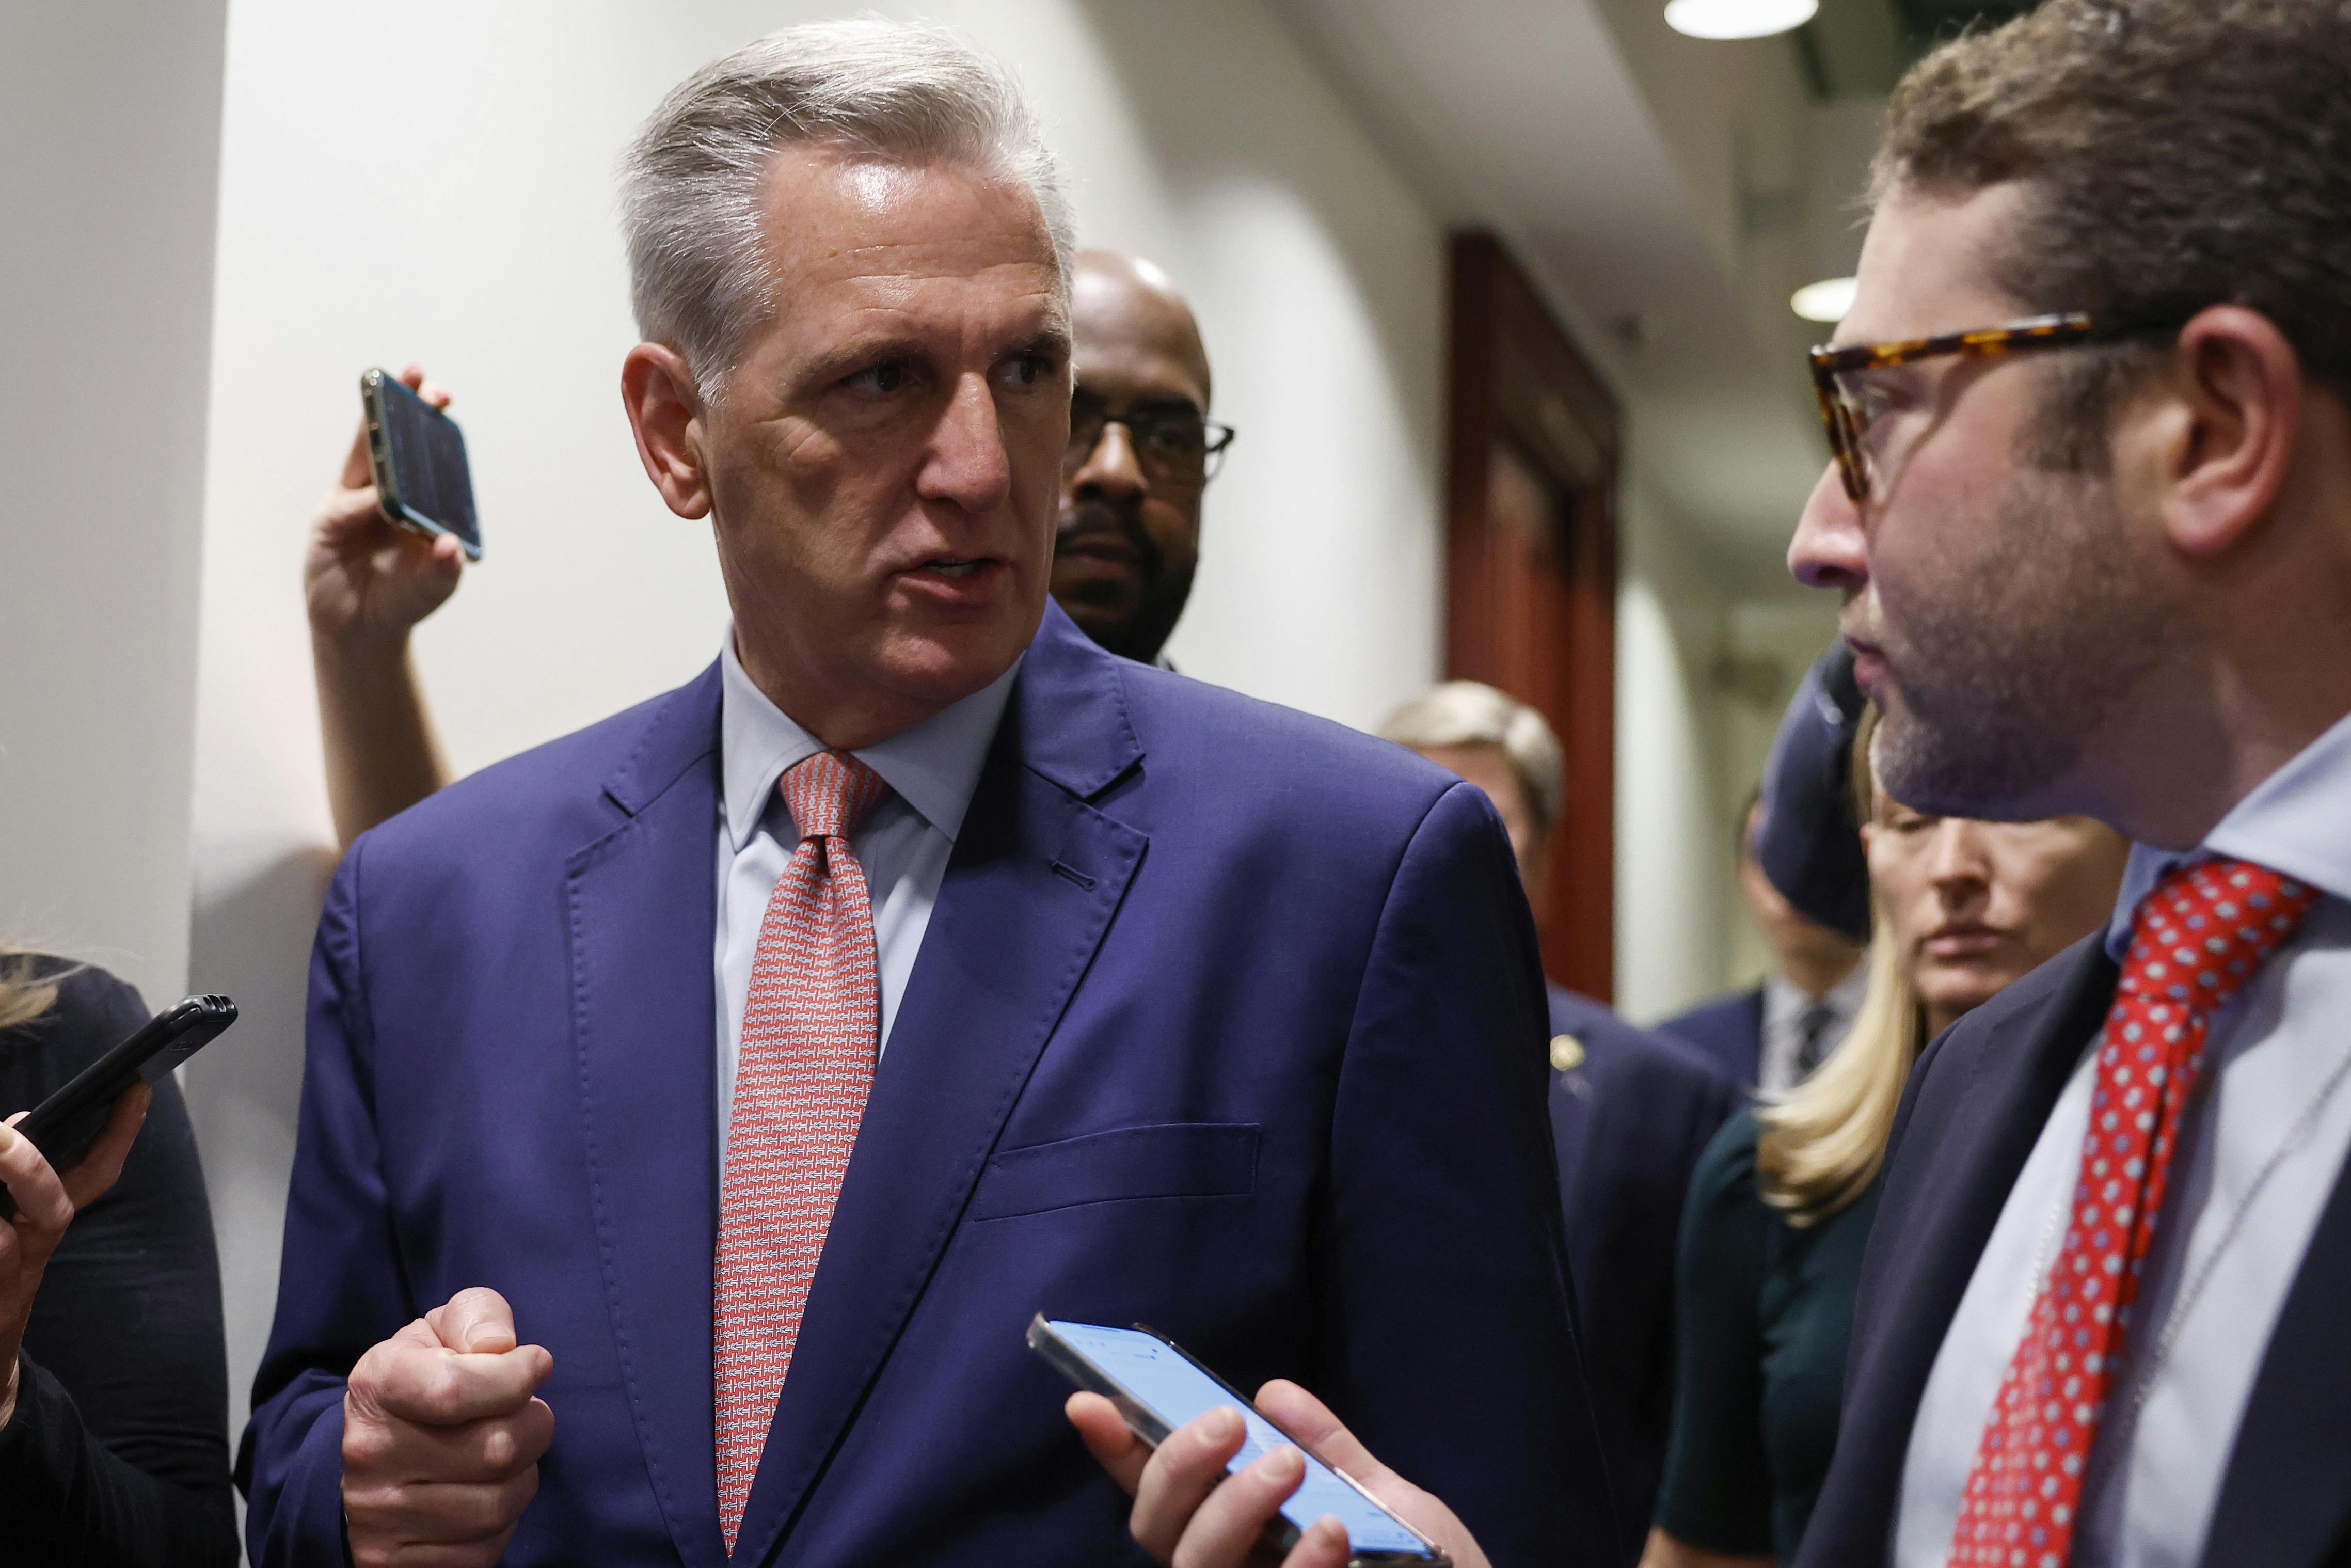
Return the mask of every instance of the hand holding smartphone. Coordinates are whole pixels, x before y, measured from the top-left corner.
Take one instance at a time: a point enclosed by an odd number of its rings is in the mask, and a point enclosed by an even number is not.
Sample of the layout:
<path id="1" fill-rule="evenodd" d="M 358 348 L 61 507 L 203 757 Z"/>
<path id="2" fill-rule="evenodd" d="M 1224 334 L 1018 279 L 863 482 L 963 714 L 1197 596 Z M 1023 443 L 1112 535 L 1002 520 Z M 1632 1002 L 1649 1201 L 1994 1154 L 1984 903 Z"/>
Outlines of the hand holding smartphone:
<path id="1" fill-rule="evenodd" d="M 1318 1519 L 1335 1516 L 1346 1529 L 1352 1563 L 1369 1568 L 1412 1563 L 1425 1568 L 1450 1568 L 1451 1560 L 1441 1547 L 1384 1507 L 1355 1479 L 1332 1467 L 1256 1409 L 1252 1403 L 1165 1338 L 1144 1328 L 1124 1329 L 1045 1319 L 1040 1313 L 1029 1327 L 1028 1344 L 1080 1387 L 1108 1398 L 1137 1437 L 1156 1448 L 1173 1430 L 1223 1406 L 1238 1411 L 1247 1429 L 1238 1451 L 1225 1464 L 1226 1474 L 1237 1474 L 1276 1448 L 1295 1447 L 1305 1461 L 1304 1479 L 1281 1506 L 1270 1530 L 1278 1549 L 1287 1552 Z"/>
<path id="2" fill-rule="evenodd" d="M 153 1083 L 230 1027 L 237 1018 L 236 1005 L 225 996 L 208 995 L 186 998 L 156 1017 L 50 1095 L 14 1127 L 16 1133 L 38 1149 L 52 1169 L 62 1175 L 78 1166 L 107 1124 L 114 1105 L 139 1081 Z M 14 1199 L 0 1186 L 0 1221 L 14 1217 Z"/>
<path id="3" fill-rule="evenodd" d="M 464 435 L 455 421 L 380 367 L 363 372 L 360 384 L 371 471 L 381 510 L 398 525 L 429 538 L 447 535 L 455 538 L 469 560 L 479 560 L 483 551 Z"/>

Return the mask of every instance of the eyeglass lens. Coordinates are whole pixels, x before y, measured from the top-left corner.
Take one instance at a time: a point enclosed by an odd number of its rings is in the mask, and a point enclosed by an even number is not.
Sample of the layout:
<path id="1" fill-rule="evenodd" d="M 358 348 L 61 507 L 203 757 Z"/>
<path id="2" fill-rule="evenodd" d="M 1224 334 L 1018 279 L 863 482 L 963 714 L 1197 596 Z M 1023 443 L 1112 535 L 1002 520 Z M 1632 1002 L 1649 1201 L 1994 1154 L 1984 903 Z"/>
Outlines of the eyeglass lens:
<path id="1" fill-rule="evenodd" d="M 1211 458 L 1221 452 L 1222 442 L 1212 442 L 1210 424 L 1197 414 L 1178 410 L 1136 411 L 1125 415 L 1111 415 L 1105 409 L 1080 404 L 1072 407 L 1069 444 L 1065 452 L 1065 467 L 1073 473 L 1093 455 L 1112 423 L 1125 427 L 1138 463 L 1155 476 L 1172 481 L 1201 481 L 1212 469 Z"/>

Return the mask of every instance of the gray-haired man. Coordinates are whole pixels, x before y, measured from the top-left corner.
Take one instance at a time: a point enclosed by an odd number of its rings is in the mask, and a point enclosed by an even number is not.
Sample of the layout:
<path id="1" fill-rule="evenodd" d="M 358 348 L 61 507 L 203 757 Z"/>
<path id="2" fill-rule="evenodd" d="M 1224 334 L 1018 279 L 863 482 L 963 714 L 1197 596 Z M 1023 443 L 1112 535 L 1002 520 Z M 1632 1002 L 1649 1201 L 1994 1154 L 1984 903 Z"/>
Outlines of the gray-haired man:
<path id="1" fill-rule="evenodd" d="M 1611 1469 L 1626 1561 L 1637 1559 L 1647 1536 L 1669 1436 L 1675 1381 L 1677 1241 L 1684 1203 L 1698 1160 L 1741 1098 L 1737 1085 L 1684 1041 L 1635 1027 L 1594 999 L 1552 983 L 1548 988 L 1551 1043 L 1548 1105 L 1589 1382 Z M 1566 805 L 1564 754 L 1549 723 L 1533 708 L 1482 683 L 1451 680 L 1393 710 L 1378 732 L 1476 784 L 1490 797 L 1508 829 L 1529 896 L 1542 887 Z"/>
<path id="2" fill-rule="evenodd" d="M 255 1563 L 364 1564 L 1102 1563 L 1128 1552 L 1120 1504 L 1061 1423 L 1060 1381 L 1021 1344 L 1031 1313 L 1160 1326 L 1237 1379 L 1305 1375 L 1512 1556 L 1613 1561 L 1602 1468 L 1577 1366 L 1540 1092 L 1542 990 L 1501 827 L 1476 790 L 1389 746 L 1106 653 L 1048 603 L 1056 502 L 1071 421 L 1070 240 L 1050 161 L 1004 72 L 935 32 L 864 21 L 780 32 L 705 68 L 664 101 L 632 153 L 626 200 L 641 326 L 622 379 L 643 465 L 674 512 L 711 522 L 736 622 L 719 663 L 686 688 L 457 783 L 355 841 L 322 915 L 279 1308 L 243 1458 Z"/>

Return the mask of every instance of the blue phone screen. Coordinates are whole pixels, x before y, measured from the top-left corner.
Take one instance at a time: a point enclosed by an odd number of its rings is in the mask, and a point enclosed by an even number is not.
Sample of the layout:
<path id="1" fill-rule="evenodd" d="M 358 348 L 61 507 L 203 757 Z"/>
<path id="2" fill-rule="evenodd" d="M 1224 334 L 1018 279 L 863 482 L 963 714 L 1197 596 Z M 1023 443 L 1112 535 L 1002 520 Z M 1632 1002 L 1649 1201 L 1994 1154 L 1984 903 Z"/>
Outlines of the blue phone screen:
<path id="1" fill-rule="evenodd" d="M 1137 1331 L 1054 1320 L 1050 1326 L 1175 1428 L 1218 1406 L 1238 1408 L 1248 1427 L 1244 1443 L 1227 1469 L 1234 1473 L 1276 1448 L 1294 1445 L 1274 1427 L 1164 1342 Z M 1283 1505 L 1281 1512 L 1301 1531 L 1324 1516 L 1336 1516 L 1346 1528 L 1352 1550 L 1427 1554 L 1425 1544 L 1361 1492 L 1308 1454 L 1306 1474 L 1300 1490 Z"/>

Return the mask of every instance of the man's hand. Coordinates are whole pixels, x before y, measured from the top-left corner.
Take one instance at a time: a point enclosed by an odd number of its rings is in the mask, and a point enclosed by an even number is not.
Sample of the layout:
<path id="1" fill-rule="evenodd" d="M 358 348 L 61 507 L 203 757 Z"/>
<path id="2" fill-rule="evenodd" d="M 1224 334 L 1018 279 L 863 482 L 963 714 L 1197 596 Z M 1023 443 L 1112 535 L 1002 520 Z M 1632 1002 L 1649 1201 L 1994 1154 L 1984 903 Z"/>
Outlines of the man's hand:
<path id="1" fill-rule="evenodd" d="M 488 1568 L 498 1560 L 538 1487 L 538 1462 L 552 1442 L 554 1414 L 534 1393 L 552 1371 L 552 1354 L 538 1345 L 517 1346 L 511 1309 L 495 1290 L 467 1289 L 366 1353 L 350 1376 L 345 1406 L 343 1501 L 351 1555 L 358 1567 Z"/>
<path id="2" fill-rule="evenodd" d="M 1109 1399 L 1083 1392 L 1071 1396 L 1065 1412 L 1095 1458 L 1136 1500 L 1129 1523 L 1134 1539 L 1161 1563 L 1181 1568 L 1346 1568 L 1349 1541 L 1340 1521 L 1326 1517 L 1309 1529 L 1285 1558 L 1264 1546 L 1265 1529 L 1304 1479 L 1304 1460 L 1294 1448 L 1278 1449 L 1228 1478 L 1224 1467 L 1241 1446 L 1245 1428 L 1237 1410 L 1214 1410 L 1172 1433 L 1155 1451 L 1134 1437 Z M 1356 1479 L 1385 1507 L 1444 1547 L 1458 1568 L 1488 1568 L 1480 1548 L 1442 1501 L 1402 1479 L 1374 1458 L 1318 1399 L 1293 1383 L 1275 1379 L 1259 1390 L 1257 1409 L 1329 1463 Z"/>
<path id="3" fill-rule="evenodd" d="M 31 1142 L 13 1130 L 28 1112 L 19 1112 L 0 1127 L 0 1177 L 15 1205 L 16 1214 L 0 1226 L 0 1428 L 12 1420 L 18 1395 L 21 1343 L 46 1267 L 76 1214 L 113 1186 L 143 1122 L 152 1098 L 152 1088 L 141 1081 L 117 1101 L 107 1125 L 81 1161 L 61 1177 Z"/>
<path id="4" fill-rule="evenodd" d="M 465 564 L 457 540 L 445 535 L 428 539 L 392 522 L 382 511 L 372 476 L 365 423 L 362 418 L 338 481 L 321 503 L 312 527 L 304 571 L 305 595 L 314 640 L 330 646 L 402 650 L 413 627 L 441 606 L 455 590 Z M 436 408 L 447 406 L 451 395 L 426 382 L 421 367 L 411 365 L 397 378 Z"/>

